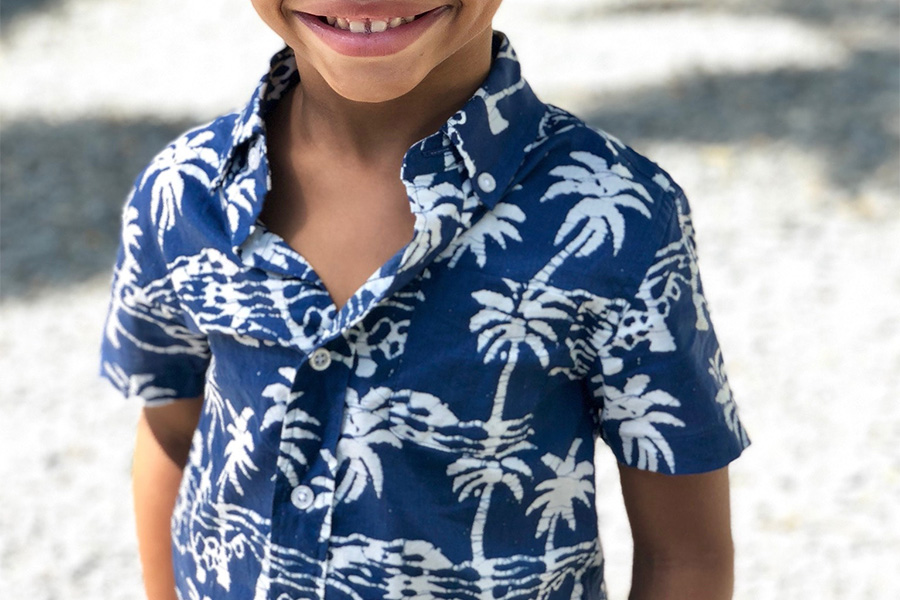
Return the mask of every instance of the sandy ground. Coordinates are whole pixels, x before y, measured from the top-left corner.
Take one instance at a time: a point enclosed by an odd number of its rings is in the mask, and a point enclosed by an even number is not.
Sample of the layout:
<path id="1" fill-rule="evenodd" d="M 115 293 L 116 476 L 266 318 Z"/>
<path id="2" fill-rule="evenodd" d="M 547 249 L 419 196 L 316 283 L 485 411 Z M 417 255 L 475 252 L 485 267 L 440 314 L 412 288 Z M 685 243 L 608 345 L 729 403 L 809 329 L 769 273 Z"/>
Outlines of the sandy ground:
<path id="1" fill-rule="evenodd" d="M 497 25 L 511 36 L 533 85 L 544 98 L 569 108 L 647 153 L 674 174 L 692 198 L 705 283 L 735 391 L 755 445 L 732 467 L 738 599 L 900 599 L 900 401 L 900 8 L 895 0 L 565 0 L 507 0 Z M 263 29 L 245 0 L 206 2 L 86 0 L 4 0 L 0 17 L 2 75 L 0 151 L 0 599 L 139 598 L 140 587 L 128 489 L 129 454 L 136 407 L 123 403 L 95 377 L 97 350 L 122 200 L 136 172 L 165 142 L 183 129 L 243 102 L 279 42 Z M 610 452 L 598 451 L 599 506 L 612 600 L 627 597 L 631 549 Z"/>

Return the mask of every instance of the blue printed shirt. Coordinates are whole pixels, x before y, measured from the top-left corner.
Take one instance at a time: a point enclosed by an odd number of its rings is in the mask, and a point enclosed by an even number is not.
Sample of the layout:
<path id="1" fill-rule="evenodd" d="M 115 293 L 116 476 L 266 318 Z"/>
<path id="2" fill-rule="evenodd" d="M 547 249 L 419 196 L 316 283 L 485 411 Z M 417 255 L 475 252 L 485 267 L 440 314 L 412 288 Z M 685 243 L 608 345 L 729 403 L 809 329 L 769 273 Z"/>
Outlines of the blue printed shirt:
<path id="1" fill-rule="evenodd" d="M 533 95 L 506 38 L 496 34 L 492 70 L 480 89 L 440 130 L 409 148 L 400 173 L 415 220 L 414 237 L 338 309 L 309 263 L 257 219 L 269 188 L 264 117 L 299 78 L 291 51 L 278 53 L 247 107 L 184 134 L 159 154 L 138 178 L 124 210 L 122 235 L 102 349 L 102 373 L 124 394 L 151 405 L 202 395 L 205 399 L 172 518 L 173 553 L 178 593 L 183 600 L 438 598 L 460 599 L 605 598 L 595 509 L 594 442 L 601 437 L 624 465 L 666 473 L 697 473 L 723 467 L 749 443 L 737 415 L 700 281 L 688 203 L 681 190 L 660 168 L 622 143 Z"/>

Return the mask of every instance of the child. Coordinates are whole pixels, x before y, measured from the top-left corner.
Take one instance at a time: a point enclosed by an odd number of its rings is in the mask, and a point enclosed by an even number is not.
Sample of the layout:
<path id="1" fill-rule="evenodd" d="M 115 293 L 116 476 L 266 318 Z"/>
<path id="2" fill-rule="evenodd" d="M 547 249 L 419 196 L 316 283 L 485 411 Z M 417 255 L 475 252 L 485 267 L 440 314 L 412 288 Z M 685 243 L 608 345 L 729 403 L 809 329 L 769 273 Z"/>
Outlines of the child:
<path id="1" fill-rule="evenodd" d="M 138 179 L 123 215 L 123 234 L 103 348 L 103 372 L 124 394 L 144 401 L 133 462 L 135 506 L 145 584 L 150 599 L 208 599 L 605 598 L 602 553 L 597 535 L 592 464 L 595 438 L 601 435 L 620 461 L 622 485 L 635 543 L 633 598 L 729 598 L 733 581 L 727 466 L 749 444 L 737 416 L 700 284 L 687 201 L 668 175 L 630 148 L 533 96 L 507 39 L 490 27 L 501 0 L 376 0 L 253 0 L 259 15 L 287 42 L 246 108 L 185 134 L 157 156 Z"/>

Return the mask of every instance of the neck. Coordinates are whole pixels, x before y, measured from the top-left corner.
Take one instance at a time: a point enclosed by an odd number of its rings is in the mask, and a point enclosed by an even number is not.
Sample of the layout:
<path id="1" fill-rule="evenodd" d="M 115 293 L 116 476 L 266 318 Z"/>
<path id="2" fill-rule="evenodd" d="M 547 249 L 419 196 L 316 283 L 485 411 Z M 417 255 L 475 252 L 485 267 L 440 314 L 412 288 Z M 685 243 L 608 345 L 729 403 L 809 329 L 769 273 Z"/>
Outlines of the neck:
<path id="1" fill-rule="evenodd" d="M 359 164 L 396 166 L 411 145 L 438 130 L 475 92 L 487 76 L 491 61 L 491 33 L 488 29 L 485 35 L 474 40 L 461 52 L 442 63 L 408 94 L 385 102 L 370 103 L 348 100 L 334 91 L 319 74 L 298 56 L 297 60 L 301 81 L 291 97 L 290 124 L 294 139 L 305 148 L 312 148 Z"/>

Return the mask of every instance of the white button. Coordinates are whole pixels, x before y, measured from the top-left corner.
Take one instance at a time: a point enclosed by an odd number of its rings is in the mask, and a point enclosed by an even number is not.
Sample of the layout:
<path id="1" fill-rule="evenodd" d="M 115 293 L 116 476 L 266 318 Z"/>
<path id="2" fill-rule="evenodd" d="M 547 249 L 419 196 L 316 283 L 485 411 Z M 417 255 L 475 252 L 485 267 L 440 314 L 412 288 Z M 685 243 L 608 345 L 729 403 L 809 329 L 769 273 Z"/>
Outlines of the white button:
<path id="1" fill-rule="evenodd" d="M 490 173 L 484 172 L 477 177 L 478 184 L 482 191 L 486 193 L 492 193 L 496 188 L 496 182 L 494 178 Z"/>
<path id="2" fill-rule="evenodd" d="M 312 506 L 314 499 L 314 494 L 311 488 L 304 485 L 300 485 L 293 490 L 291 494 L 291 501 L 295 507 L 301 510 L 305 510 Z"/>
<path id="3" fill-rule="evenodd" d="M 313 369 L 317 371 L 323 371 L 329 367 L 332 361 L 330 352 L 324 348 L 319 348 L 310 355 L 310 364 Z"/>

